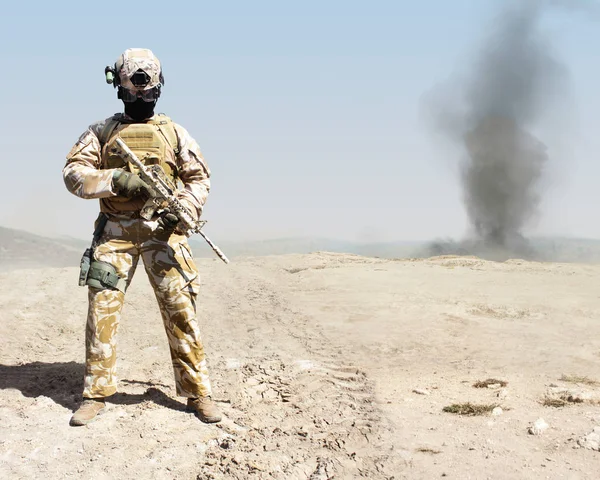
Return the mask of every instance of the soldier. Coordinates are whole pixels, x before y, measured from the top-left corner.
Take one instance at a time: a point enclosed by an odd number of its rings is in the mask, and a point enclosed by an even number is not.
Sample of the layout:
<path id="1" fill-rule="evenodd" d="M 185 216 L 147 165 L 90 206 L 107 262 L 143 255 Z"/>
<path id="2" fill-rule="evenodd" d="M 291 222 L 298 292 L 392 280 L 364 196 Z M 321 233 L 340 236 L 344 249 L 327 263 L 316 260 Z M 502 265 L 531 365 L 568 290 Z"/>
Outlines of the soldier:
<path id="1" fill-rule="evenodd" d="M 210 189 L 210 172 L 198 145 L 185 129 L 162 114 L 155 114 L 154 109 L 164 83 L 160 62 L 149 49 L 128 49 L 118 59 L 113 68 L 106 67 L 107 82 L 117 87 L 117 97 L 123 101 L 125 111 L 92 125 L 85 131 L 68 154 L 63 176 L 67 189 L 79 198 L 99 198 L 101 214 L 96 223 L 95 241 L 91 253 L 89 273 L 84 281 L 89 287 L 89 304 L 86 333 L 86 364 L 82 404 L 69 421 L 72 426 L 86 425 L 105 409 L 105 398 L 117 391 L 115 337 L 126 292 L 140 257 L 158 301 L 169 343 L 176 383 L 177 395 L 187 397 L 187 407 L 206 423 L 220 422 L 221 416 L 211 397 L 211 387 L 196 315 L 196 301 L 199 291 L 200 279 L 187 239 L 178 229 L 179 218 L 167 210 L 146 220 L 139 215 L 148 195 L 147 186 L 136 173 L 136 167 L 123 159 L 115 143 L 119 137 L 145 165 L 159 165 L 174 184 L 179 182 L 178 198 L 198 220 Z"/>

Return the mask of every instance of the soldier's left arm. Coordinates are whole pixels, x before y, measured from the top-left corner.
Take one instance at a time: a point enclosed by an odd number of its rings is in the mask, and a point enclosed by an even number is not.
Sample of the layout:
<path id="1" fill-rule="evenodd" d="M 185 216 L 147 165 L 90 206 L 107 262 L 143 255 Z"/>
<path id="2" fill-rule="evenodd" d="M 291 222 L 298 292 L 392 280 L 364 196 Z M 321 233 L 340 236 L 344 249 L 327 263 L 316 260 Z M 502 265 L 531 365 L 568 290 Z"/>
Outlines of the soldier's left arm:
<path id="1" fill-rule="evenodd" d="M 180 178 L 185 188 L 179 192 L 178 197 L 183 203 L 191 209 L 196 218 L 200 218 L 202 211 L 210 190 L 210 170 L 197 143 L 185 129 L 179 125 L 175 124 L 175 129 L 179 142 L 179 153 L 177 157 L 177 165 Z"/>

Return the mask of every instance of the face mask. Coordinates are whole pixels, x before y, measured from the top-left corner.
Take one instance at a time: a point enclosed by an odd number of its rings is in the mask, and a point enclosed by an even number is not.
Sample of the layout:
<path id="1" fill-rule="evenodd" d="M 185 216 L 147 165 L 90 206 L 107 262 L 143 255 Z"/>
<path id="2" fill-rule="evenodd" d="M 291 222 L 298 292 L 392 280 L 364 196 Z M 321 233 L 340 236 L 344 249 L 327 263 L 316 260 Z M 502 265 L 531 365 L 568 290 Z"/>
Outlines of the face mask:
<path id="1" fill-rule="evenodd" d="M 140 121 L 150 118 L 154 115 L 154 109 L 157 101 L 151 102 L 147 102 L 140 98 L 139 98 L 134 102 L 124 102 L 124 110 L 126 114 L 135 120 Z"/>

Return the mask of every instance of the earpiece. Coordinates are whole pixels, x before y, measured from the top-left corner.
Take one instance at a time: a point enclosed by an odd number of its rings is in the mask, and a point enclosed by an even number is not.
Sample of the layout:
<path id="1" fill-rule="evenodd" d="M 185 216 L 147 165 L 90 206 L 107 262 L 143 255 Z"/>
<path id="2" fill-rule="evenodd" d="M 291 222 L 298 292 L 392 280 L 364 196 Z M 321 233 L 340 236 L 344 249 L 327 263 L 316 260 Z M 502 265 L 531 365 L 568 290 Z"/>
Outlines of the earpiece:
<path id="1" fill-rule="evenodd" d="M 116 74 L 116 70 L 115 68 L 110 66 L 106 66 L 104 71 L 105 75 L 105 79 L 107 84 L 112 84 L 115 88 L 118 82 L 118 75 Z"/>

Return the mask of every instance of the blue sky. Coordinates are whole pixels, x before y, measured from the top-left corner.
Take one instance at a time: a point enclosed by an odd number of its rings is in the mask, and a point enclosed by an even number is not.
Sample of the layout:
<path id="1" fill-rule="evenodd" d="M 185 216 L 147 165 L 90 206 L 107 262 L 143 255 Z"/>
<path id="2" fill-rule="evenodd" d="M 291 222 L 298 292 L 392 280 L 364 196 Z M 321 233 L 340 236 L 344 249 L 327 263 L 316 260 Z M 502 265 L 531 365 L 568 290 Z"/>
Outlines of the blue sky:
<path id="1" fill-rule="evenodd" d="M 5 181 L 1 193 L 0 225 L 46 234 L 90 237 L 98 202 L 80 200 L 67 192 L 60 176 L 66 153 L 89 124 L 122 109 L 113 89 L 104 82 L 103 69 L 129 47 L 151 48 L 162 61 L 166 83 L 157 110 L 168 114 L 197 138 L 213 174 L 213 188 L 206 207 L 207 231 L 214 240 L 257 239 L 304 235 L 354 240 L 420 240 L 438 237 L 462 237 L 468 226 L 462 204 L 455 153 L 435 137 L 422 117 L 422 98 L 438 84 L 467 69 L 503 1 L 420 1 L 186 2 L 102 3 L 64 2 L 10 2 L 0 18 L 0 56 L 3 67 L 0 163 Z M 550 148 L 552 159 L 545 178 L 545 193 L 539 217 L 528 232 L 600 238 L 600 223 L 595 220 L 600 203 L 597 120 L 600 104 L 597 53 L 600 37 L 598 17 L 589 12 L 556 11 L 543 22 L 559 55 L 569 71 L 569 83 L 552 122 L 541 122 L 537 134 Z"/>

